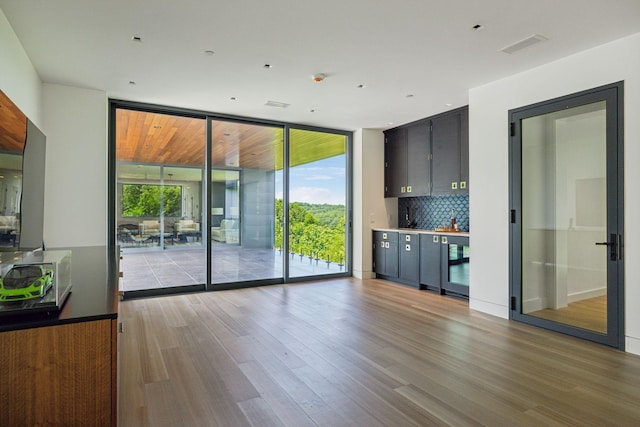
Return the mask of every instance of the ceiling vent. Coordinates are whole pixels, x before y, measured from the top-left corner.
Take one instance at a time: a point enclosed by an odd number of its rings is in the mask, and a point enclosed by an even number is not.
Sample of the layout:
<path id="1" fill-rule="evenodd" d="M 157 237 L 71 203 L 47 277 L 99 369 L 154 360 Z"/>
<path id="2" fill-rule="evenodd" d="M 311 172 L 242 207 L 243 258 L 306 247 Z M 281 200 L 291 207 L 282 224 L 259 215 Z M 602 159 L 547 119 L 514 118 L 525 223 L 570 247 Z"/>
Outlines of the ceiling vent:
<path id="1" fill-rule="evenodd" d="M 290 104 L 285 103 L 281 102 L 273 101 L 268 101 L 264 104 L 267 106 L 283 108 L 287 108 Z"/>
<path id="2" fill-rule="evenodd" d="M 507 46 L 499 50 L 507 54 L 512 54 L 516 52 L 529 47 L 543 41 L 547 41 L 547 38 L 539 34 L 535 34 L 513 44 Z"/>

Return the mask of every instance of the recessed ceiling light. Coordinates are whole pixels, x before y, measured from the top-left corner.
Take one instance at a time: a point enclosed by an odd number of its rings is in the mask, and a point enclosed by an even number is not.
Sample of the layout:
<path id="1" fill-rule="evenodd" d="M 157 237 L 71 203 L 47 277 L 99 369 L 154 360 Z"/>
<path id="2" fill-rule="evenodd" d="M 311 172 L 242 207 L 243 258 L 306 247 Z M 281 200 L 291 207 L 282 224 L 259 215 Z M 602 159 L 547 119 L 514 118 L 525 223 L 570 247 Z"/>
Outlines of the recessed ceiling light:
<path id="1" fill-rule="evenodd" d="M 237 100 L 237 98 L 232 96 L 231 98 L 230 96 L 230 100 L 235 101 Z"/>
<path id="2" fill-rule="evenodd" d="M 136 85 L 136 82 L 134 81 L 129 81 L 129 85 Z"/>
<path id="3" fill-rule="evenodd" d="M 132 36 L 131 39 L 131 41 L 140 43 L 142 42 L 142 38 L 139 36 Z"/>
<path id="4" fill-rule="evenodd" d="M 207 55 L 211 56 L 215 54 L 216 53 L 212 50 L 206 50 L 203 52 Z"/>
<path id="5" fill-rule="evenodd" d="M 474 25 L 471 29 L 475 31 L 480 31 L 484 29 L 484 28 L 481 24 L 478 24 Z"/>
<path id="6" fill-rule="evenodd" d="M 311 113 L 315 113 L 317 111 L 315 109 L 311 109 L 310 111 Z"/>
<path id="7" fill-rule="evenodd" d="M 358 83 L 357 88 L 361 88 L 360 89 L 367 87 L 363 84 L 359 84 Z"/>
<path id="8" fill-rule="evenodd" d="M 271 69 L 272 67 L 272 65 L 270 64 L 265 64 L 264 63 L 263 68 L 267 69 Z"/>
<path id="9" fill-rule="evenodd" d="M 407 93 L 406 98 L 412 98 L 415 96 L 412 94 L 408 94 Z"/>

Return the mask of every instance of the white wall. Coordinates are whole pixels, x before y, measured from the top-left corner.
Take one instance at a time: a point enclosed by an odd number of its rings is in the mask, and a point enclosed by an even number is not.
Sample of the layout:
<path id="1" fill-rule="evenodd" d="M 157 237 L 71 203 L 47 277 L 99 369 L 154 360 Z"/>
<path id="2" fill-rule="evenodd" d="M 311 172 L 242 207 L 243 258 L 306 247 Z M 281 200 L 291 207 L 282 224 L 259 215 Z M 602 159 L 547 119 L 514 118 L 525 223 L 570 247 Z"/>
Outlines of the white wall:
<path id="1" fill-rule="evenodd" d="M 43 84 L 43 111 L 45 132 L 47 136 L 47 153 L 45 191 L 45 212 L 44 235 L 45 245 L 49 248 L 73 246 L 96 246 L 107 245 L 107 116 L 108 100 L 105 92 L 51 84 Z"/>
<path id="2" fill-rule="evenodd" d="M 45 130 L 42 125 L 41 92 L 41 82 L 30 60 L 27 56 L 21 44 L 1 9 L 0 12 L 0 88 L 21 110 L 35 124 L 46 134 Z"/>
<path id="3" fill-rule="evenodd" d="M 471 270 L 470 306 L 474 309 L 508 318 L 509 277 L 508 152 L 508 110 L 618 81 L 625 80 L 625 248 L 626 252 L 625 273 L 625 316 L 626 350 L 640 355 L 640 311 L 635 307 L 640 299 L 640 264 L 633 261 L 640 252 L 640 225 L 636 219 L 640 206 L 640 169 L 637 165 L 640 153 L 640 50 L 640 33 L 483 86 L 471 89 L 469 93 L 470 115 L 470 177 L 474 190 L 470 195 L 470 204 L 473 260 Z"/>
<path id="4" fill-rule="evenodd" d="M 384 199 L 384 175 L 383 171 L 384 157 L 384 136 L 381 130 L 361 129 L 354 132 L 353 153 L 353 203 L 354 207 L 353 222 L 353 276 L 359 278 L 370 278 L 375 276 L 372 270 L 372 228 L 377 227 L 385 228 L 393 225 L 389 222 L 397 218 L 397 199 Z"/>

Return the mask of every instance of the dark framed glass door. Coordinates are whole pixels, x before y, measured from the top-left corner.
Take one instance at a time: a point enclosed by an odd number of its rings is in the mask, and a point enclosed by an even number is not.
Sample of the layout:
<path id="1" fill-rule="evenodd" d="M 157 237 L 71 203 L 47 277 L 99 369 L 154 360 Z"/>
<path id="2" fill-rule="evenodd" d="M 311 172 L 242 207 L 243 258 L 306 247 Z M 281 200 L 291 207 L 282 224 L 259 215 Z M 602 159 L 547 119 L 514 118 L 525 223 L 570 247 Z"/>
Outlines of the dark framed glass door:
<path id="1" fill-rule="evenodd" d="M 624 307 L 623 222 L 623 187 L 622 82 L 510 111 L 511 134 L 510 149 L 510 246 L 511 318 L 520 321 L 619 348 L 624 347 L 623 318 Z"/>

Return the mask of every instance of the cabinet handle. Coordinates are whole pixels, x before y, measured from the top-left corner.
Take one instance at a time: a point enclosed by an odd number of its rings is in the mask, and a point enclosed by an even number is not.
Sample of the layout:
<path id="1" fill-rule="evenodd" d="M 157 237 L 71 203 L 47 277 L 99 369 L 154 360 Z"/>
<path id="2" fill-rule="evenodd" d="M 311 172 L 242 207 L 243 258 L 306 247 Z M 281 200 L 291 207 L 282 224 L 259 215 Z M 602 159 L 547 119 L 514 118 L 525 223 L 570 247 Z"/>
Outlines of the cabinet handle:
<path id="1" fill-rule="evenodd" d="M 451 189 L 453 190 L 457 190 L 458 188 L 458 183 L 456 182 L 452 182 L 451 185 Z"/>
<path id="2" fill-rule="evenodd" d="M 467 184 L 466 181 L 461 181 L 460 184 L 460 189 L 465 189 L 467 188 Z"/>
<path id="3" fill-rule="evenodd" d="M 389 242 L 385 242 L 385 248 L 388 249 L 390 247 Z"/>
<path id="4" fill-rule="evenodd" d="M 405 251 L 410 252 L 411 250 L 411 246 L 412 245 L 408 244 L 406 245 L 405 246 Z"/>
<path id="5" fill-rule="evenodd" d="M 387 233 L 383 233 L 382 236 L 382 238 L 386 240 L 387 238 Z"/>
<path id="6" fill-rule="evenodd" d="M 412 191 L 412 187 L 410 186 L 408 186 L 406 187 L 407 193 L 411 193 Z"/>
<path id="7" fill-rule="evenodd" d="M 406 235 L 405 237 L 405 241 L 410 242 L 411 240 L 411 235 Z"/>
<path id="8" fill-rule="evenodd" d="M 380 242 L 381 248 L 384 248 L 385 246 L 385 242 Z"/>
<path id="9" fill-rule="evenodd" d="M 406 191 L 406 187 L 402 186 L 404 187 L 401 187 L 401 193 L 405 193 Z"/>
<path id="10" fill-rule="evenodd" d="M 448 240 L 446 236 L 442 236 L 441 243 L 444 244 L 448 244 Z"/>
<path id="11" fill-rule="evenodd" d="M 433 243 L 439 243 L 439 236 L 435 235 L 431 238 L 433 239 Z"/>

